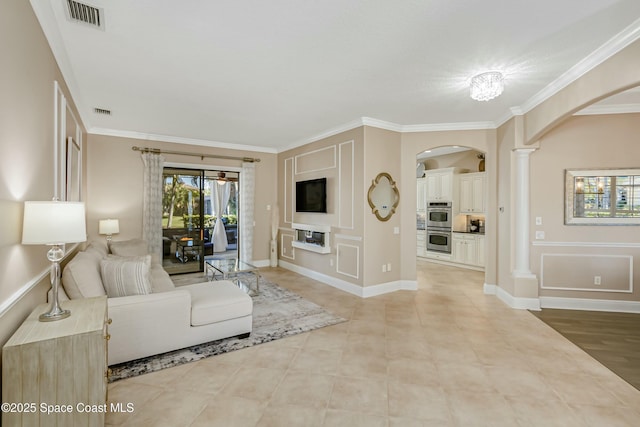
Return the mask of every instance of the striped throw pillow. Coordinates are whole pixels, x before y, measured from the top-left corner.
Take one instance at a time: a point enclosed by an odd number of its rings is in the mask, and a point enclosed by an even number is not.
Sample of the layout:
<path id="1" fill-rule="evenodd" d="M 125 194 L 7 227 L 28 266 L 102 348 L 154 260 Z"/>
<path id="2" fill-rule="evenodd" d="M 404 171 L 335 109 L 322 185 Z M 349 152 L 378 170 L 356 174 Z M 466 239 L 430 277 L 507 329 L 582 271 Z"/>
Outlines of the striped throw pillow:
<path id="1" fill-rule="evenodd" d="M 118 257 L 109 258 L 101 260 L 101 274 L 104 287 L 108 297 L 119 297 L 135 295 L 143 295 L 151 293 L 151 287 L 149 278 L 150 274 L 150 267 L 151 255 L 141 257 L 122 258 Z"/>

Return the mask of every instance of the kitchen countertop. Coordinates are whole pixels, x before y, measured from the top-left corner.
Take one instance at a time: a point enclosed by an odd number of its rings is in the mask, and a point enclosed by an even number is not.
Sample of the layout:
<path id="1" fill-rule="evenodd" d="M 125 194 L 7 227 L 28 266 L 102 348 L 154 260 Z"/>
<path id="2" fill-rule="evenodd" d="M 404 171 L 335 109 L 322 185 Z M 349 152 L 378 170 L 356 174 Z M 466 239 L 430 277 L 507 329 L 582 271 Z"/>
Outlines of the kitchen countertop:
<path id="1" fill-rule="evenodd" d="M 469 234 L 480 235 L 485 235 L 485 233 L 478 232 L 466 231 L 455 231 L 454 229 L 453 233 Z"/>

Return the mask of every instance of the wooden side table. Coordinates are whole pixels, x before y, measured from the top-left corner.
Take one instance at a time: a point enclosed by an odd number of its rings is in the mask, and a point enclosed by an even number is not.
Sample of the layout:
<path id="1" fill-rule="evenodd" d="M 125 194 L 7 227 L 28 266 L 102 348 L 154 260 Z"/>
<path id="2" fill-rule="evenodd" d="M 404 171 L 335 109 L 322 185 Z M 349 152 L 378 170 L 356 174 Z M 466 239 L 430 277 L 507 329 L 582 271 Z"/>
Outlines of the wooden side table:
<path id="1" fill-rule="evenodd" d="M 53 322 L 39 322 L 38 316 L 47 310 L 48 304 L 38 306 L 3 347 L 2 358 L 2 399 L 3 405 L 2 424 L 9 426 L 36 426 L 40 425 L 75 426 L 103 426 L 105 421 L 107 384 L 107 341 L 109 337 L 107 330 L 107 297 L 98 297 L 66 301 L 62 304 L 65 309 L 71 310 L 71 317 Z"/>

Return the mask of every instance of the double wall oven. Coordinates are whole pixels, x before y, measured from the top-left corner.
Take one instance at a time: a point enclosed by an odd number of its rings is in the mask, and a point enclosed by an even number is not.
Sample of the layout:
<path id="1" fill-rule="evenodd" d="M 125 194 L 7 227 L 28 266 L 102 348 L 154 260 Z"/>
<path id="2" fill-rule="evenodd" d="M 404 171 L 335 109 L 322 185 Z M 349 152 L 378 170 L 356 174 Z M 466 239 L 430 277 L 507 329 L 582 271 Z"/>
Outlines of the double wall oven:
<path id="1" fill-rule="evenodd" d="M 428 202 L 427 208 L 426 225 L 426 250 L 431 251 L 449 254 L 451 253 L 452 223 L 452 202 Z"/>

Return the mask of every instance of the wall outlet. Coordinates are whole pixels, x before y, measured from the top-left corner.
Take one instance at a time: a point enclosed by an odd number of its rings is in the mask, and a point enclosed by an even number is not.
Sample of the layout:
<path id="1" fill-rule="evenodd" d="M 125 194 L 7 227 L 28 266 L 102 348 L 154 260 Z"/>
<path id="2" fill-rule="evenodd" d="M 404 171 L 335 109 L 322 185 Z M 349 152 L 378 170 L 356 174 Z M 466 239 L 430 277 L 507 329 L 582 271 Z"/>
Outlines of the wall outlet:
<path id="1" fill-rule="evenodd" d="M 387 271 L 387 267 L 386 264 L 383 264 L 382 267 L 382 271 L 383 273 Z"/>
<path id="2" fill-rule="evenodd" d="M 594 285 L 601 285 L 601 276 L 594 276 Z"/>
<path id="3" fill-rule="evenodd" d="M 388 263 L 387 266 L 387 271 L 391 272 L 390 271 L 392 270 L 391 265 L 391 263 Z"/>
<path id="4" fill-rule="evenodd" d="M 393 232 L 393 233 L 397 235 L 398 234 L 400 234 L 400 227 L 394 227 Z"/>
<path id="5" fill-rule="evenodd" d="M 544 240 L 545 238 L 545 232 L 543 231 L 536 231 L 535 234 L 535 238 L 538 240 Z"/>
<path id="6" fill-rule="evenodd" d="M 329 260 L 330 266 L 334 266 L 334 262 L 333 259 L 331 259 Z"/>

